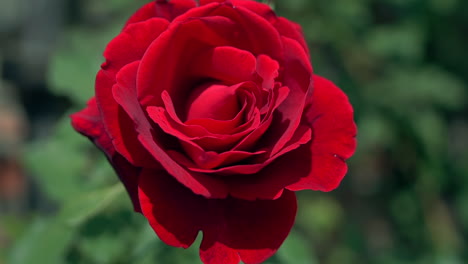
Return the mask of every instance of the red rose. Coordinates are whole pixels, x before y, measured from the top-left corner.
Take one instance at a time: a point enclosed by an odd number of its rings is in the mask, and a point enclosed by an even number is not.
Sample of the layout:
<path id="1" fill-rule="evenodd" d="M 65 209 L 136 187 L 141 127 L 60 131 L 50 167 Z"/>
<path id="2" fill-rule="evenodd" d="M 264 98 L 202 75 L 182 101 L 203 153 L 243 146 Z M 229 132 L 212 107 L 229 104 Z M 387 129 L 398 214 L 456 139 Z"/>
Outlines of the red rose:
<path id="1" fill-rule="evenodd" d="M 306 45 L 299 26 L 277 15 L 266 5 L 248 0 L 213 1 L 174 0 L 152 2 L 144 6 L 131 17 L 120 34 L 111 41 L 104 52 L 106 60 L 96 78 L 96 96 L 90 100 L 86 109 L 72 115 L 72 123 L 75 129 L 89 138 L 105 153 L 129 192 L 136 211 L 143 213 L 161 240 L 172 246 L 188 248 L 200 230 L 204 233 L 199 255 L 204 263 L 260 263 L 275 253 L 288 234 L 293 224 L 296 212 L 296 199 L 294 191 L 306 189 L 329 191 L 337 187 L 347 170 L 345 160 L 354 153 L 356 129 L 352 109 L 345 94 L 330 81 L 313 74 Z"/>

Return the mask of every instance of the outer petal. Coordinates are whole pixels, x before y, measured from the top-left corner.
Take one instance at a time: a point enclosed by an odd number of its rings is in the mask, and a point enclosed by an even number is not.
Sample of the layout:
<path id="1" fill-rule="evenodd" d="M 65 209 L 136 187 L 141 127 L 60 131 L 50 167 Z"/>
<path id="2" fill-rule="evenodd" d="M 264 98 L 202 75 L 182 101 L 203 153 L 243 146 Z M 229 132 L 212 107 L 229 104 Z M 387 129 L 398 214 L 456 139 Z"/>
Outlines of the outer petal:
<path id="1" fill-rule="evenodd" d="M 116 152 L 110 139 L 104 128 L 98 108 L 94 97 L 88 103 L 87 107 L 81 111 L 71 115 L 72 125 L 77 131 L 86 136 L 99 148 L 103 151 L 120 178 L 127 190 L 133 203 L 134 211 L 141 212 L 138 196 L 138 189 L 137 185 L 140 172 L 139 168 L 133 166 L 120 155 Z"/>
<path id="2" fill-rule="evenodd" d="M 217 225 L 211 225 L 207 226 L 203 229 L 204 237 L 200 250 L 201 259 L 207 264 L 229 263 L 230 262 L 223 262 L 223 256 L 232 254 L 237 251 L 242 261 L 246 264 L 257 264 L 263 262 L 275 253 L 289 233 L 294 223 L 297 207 L 295 193 L 286 190 L 278 200 L 265 200 L 249 201 L 234 199 L 222 200 L 218 201 L 217 209 L 221 218 Z M 226 247 L 218 247 L 223 244 Z M 206 256 L 210 256 L 209 260 Z M 233 261 L 231 263 L 237 263 Z"/>
<path id="3" fill-rule="evenodd" d="M 108 44 L 104 53 L 106 60 L 96 77 L 95 87 L 97 104 L 102 114 L 102 120 L 105 128 L 108 133 L 117 152 L 124 156 L 128 161 L 137 166 L 153 167 L 155 162 L 143 147 L 137 140 L 137 136 L 133 128 L 131 119 L 117 104 L 112 96 L 112 88 L 116 81 L 115 76 L 120 69 L 127 64 L 140 59 L 151 42 L 161 34 L 168 26 L 168 22 L 159 18 L 153 18 L 146 21 L 132 24 L 125 29 Z"/>
<path id="4" fill-rule="evenodd" d="M 118 105 L 112 96 L 112 88 L 114 81 L 112 76 L 108 71 L 100 70 L 96 78 L 96 101 L 101 114 L 101 120 L 103 127 L 107 132 L 116 151 L 125 157 L 130 162 L 136 166 L 146 166 L 153 167 L 154 161 L 151 157 L 138 141 L 137 136 L 132 126 L 132 121 L 128 116 Z"/>
<path id="5" fill-rule="evenodd" d="M 135 23 L 147 20 L 154 17 L 159 17 L 171 21 L 176 17 L 184 13 L 188 10 L 196 6 L 196 2 L 193 0 L 170 0 L 172 1 L 164 0 L 156 0 L 149 3 L 143 6 L 132 15 L 125 25 L 124 29 L 129 25 Z"/>
<path id="6" fill-rule="evenodd" d="M 168 28 L 169 22 L 161 18 L 152 18 L 142 22 L 134 23 L 128 26 L 108 44 L 104 52 L 104 56 L 107 61 L 103 64 L 102 68 L 115 74 L 121 68 L 127 64 L 137 60 L 140 60 L 150 44 L 163 32 Z"/>
<path id="7" fill-rule="evenodd" d="M 312 166 L 307 176 L 302 178 L 296 183 L 289 186 L 288 189 L 296 191 L 306 189 L 329 191 L 335 189 L 339 184 L 347 171 L 347 166 L 345 162 L 354 152 L 356 147 L 356 128 L 353 118 L 353 110 L 345 94 L 331 82 L 320 76 L 314 75 L 314 90 L 311 104 L 306 114 L 306 118 L 312 127 L 314 136 L 308 149 L 302 148 L 298 151 L 303 151 L 305 158 L 309 152 Z"/>
<path id="8" fill-rule="evenodd" d="M 281 36 L 287 37 L 296 40 L 303 48 L 306 52 L 308 55 L 309 53 L 308 47 L 303 35 L 302 29 L 300 25 L 288 20 L 288 19 L 281 17 L 277 17 L 275 20 L 271 20 L 271 22 L 276 29 L 277 29 Z"/>
<path id="9" fill-rule="evenodd" d="M 261 263 L 276 252 L 288 234 L 294 222 L 296 211 L 296 199 L 293 192 L 286 191 L 279 199 L 271 201 L 247 201 L 230 198 L 226 199 L 207 199 L 201 196 L 195 195 L 164 172 L 144 170 L 140 176 L 139 187 L 139 195 L 143 213 L 155 231 L 162 240 L 172 246 L 187 247 L 192 244 L 199 230 L 203 230 L 203 240 L 200 251 L 201 258 L 205 264 L 236 264 L 241 260 L 245 263 L 250 264 Z"/>
<path id="10" fill-rule="evenodd" d="M 91 139 L 93 143 L 105 153 L 107 157 L 111 157 L 115 154 L 115 150 L 112 144 L 111 140 L 109 136 L 106 132 L 103 126 L 100 113 L 96 103 L 95 96 L 87 102 L 87 107 L 82 110 L 71 115 L 71 123 L 74 129 L 85 136 Z"/>
<path id="11" fill-rule="evenodd" d="M 124 29 L 129 25 L 135 23 L 144 21 L 156 16 L 156 1 L 151 1 L 140 8 L 129 18 L 125 25 L 123 29 Z"/>
<path id="12" fill-rule="evenodd" d="M 221 3 L 224 2 L 231 2 L 234 7 L 239 6 L 241 6 L 250 10 L 254 12 L 268 20 L 273 18 L 277 16 L 275 14 L 273 11 L 268 5 L 254 1 L 240 0 L 228 0 L 230 1 L 222 0 L 200 0 L 200 5 L 204 5 L 215 2 Z"/>

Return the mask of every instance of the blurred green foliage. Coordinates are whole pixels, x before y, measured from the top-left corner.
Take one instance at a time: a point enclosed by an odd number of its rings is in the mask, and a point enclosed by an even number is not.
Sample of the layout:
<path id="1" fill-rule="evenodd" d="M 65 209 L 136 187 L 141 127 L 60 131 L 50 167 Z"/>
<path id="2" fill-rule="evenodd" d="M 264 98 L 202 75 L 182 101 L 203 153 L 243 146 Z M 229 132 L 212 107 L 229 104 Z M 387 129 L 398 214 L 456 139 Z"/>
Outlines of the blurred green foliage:
<path id="1" fill-rule="evenodd" d="M 267 264 L 343 264 L 366 263 L 389 264 L 468 264 L 468 103 L 468 0 L 270 0 L 278 14 L 300 23 L 310 47 L 315 72 L 333 80 L 347 93 L 354 107 L 358 129 L 358 150 L 349 163 L 349 172 L 341 186 L 331 193 L 303 192 L 299 193 L 299 210 L 296 225 L 281 249 Z M 106 0 L 98 1 L 69 1 L 64 4 L 70 14 L 60 35 L 59 45 L 50 56 L 47 68 L 46 88 L 52 93 L 68 100 L 71 105 L 46 136 L 34 137 L 23 150 L 25 166 L 46 198 L 47 210 L 30 210 L 22 214 L 1 214 L 0 225 L 14 242 L 0 247 L 0 264 L 55 263 L 117 264 L 122 263 L 159 263 L 170 264 L 199 263 L 196 243 L 192 248 L 185 250 L 168 247 L 158 240 L 142 216 L 132 212 L 130 202 L 105 158 L 84 138 L 72 131 L 67 114 L 82 108 L 93 93 L 94 77 L 103 59 L 101 54 L 108 41 L 117 34 L 125 19 L 145 1 Z"/>

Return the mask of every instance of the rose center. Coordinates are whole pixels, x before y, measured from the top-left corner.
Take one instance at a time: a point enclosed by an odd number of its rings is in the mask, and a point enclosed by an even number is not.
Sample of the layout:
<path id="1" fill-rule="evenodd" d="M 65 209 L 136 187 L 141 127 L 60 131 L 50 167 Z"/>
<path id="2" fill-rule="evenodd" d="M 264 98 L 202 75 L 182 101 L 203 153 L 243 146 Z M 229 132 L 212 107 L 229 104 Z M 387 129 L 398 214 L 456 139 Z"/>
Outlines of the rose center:
<path id="1" fill-rule="evenodd" d="M 235 93 L 234 87 L 226 86 L 225 85 L 209 83 L 199 86 L 193 91 L 188 100 L 187 109 L 187 121 L 193 119 L 208 118 L 218 120 L 228 120 L 234 118 L 240 110 L 238 99 Z"/>

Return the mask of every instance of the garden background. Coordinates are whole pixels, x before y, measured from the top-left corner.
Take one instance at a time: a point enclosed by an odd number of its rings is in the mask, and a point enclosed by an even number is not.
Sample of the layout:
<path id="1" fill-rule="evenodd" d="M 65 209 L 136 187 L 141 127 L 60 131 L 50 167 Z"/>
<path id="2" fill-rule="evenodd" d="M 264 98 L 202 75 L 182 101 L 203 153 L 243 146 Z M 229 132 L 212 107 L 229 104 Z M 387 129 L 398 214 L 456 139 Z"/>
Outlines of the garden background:
<path id="1" fill-rule="evenodd" d="M 301 24 L 311 50 L 313 65 L 316 72 L 333 80 L 347 93 L 354 108 L 359 131 L 357 152 L 349 161 L 349 172 L 338 189 L 329 193 L 306 191 L 299 193 L 299 209 L 295 227 L 278 253 L 266 264 L 461 264 L 468 262 L 468 0 L 276 0 L 271 2 L 278 14 Z M 86 100 L 92 96 L 95 75 L 103 59 L 101 54 L 108 41 L 119 32 L 127 17 L 146 1 L 140 0 L 1 0 L 0 5 L 0 264 L 52 264 L 56 263 L 87 264 L 143 264 L 147 263 L 178 264 L 199 263 L 197 243 L 188 250 L 170 248 L 159 241 L 142 215 L 133 213 L 130 201 L 104 157 L 88 140 L 72 131 L 68 115 L 84 107 Z"/>

